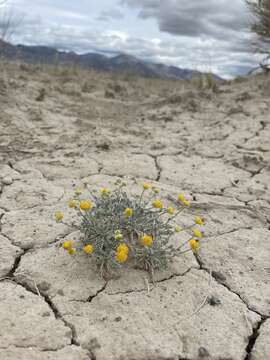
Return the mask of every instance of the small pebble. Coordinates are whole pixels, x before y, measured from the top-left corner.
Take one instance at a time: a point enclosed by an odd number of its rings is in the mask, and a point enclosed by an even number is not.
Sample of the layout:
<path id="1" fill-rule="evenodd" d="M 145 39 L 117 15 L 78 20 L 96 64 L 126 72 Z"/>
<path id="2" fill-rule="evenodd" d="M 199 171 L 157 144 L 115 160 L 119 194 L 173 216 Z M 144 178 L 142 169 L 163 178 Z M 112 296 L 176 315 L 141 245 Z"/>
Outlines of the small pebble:
<path id="1" fill-rule="evenodd" d="M 216 306 L 221 304 L 220 298 L 219 300 L 216 296 L 212 296 L 208 299 L 208 303 L 212 306 Z"/>
<path id="2" fill-rule="evenodd" d="M 3 184 L 6 185 L 11 185 L 13 183 L 13 179 L 10 177 L 5 177 L 2 181 Z"/>

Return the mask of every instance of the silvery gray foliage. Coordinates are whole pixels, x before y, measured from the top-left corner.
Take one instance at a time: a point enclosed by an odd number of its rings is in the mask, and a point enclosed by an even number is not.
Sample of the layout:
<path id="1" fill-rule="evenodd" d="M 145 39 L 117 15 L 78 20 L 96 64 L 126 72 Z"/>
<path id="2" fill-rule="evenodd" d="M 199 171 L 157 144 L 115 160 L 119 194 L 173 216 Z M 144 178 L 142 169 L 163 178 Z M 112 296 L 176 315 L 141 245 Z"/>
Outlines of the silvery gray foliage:
<path id="1" fill-rule="evenodd" d="M 190 203 L 183 194 L 178 195 L 176 210 L 173 206 L 165 207 L 162 200 L 158 196 L 159 190 L 148 184 L 143 184 L 143 189 L 140 195 L 131 195 L 126 189 L 126 184 L 120 180 L 117 180 L 115 190 L 101 189 L 100 194 L 95 190 L 89 190 L 88 200 L 81 200 L 82 193 L 80 189 L 75 190 L 75 199 L 69 200 L 69 207 L 74 208 L 79 216 L 79 222 L 76 227 L 81 233 L 80 243 L 74 247 L 71 241 L 64 242 L 63 248 L 73 255 L 79 250 L 89 256 L 93 257 L 103 276 L 111 275 L 114 270 L 127 264 L 149 271 L 153 275 L 154 271 L 166 268 L 173 258 L 189 251 L 197 252 L 199 248 L 199 240 L 202 236 L 201 230 L 192 227 L 195 225 L 203 225 L 203 219 L 197 216 L 193 225 L 183 228 L 175 225 L 174 220 L 183 210 L 189 207 Z M 193 233 L 190 238 L 178 246 L 173 246 L 170 240 L 173 234 L 183 230 L 192 230 Z M 57 222 L 61 222 L 64 216 L 62 212 L 57 211 L 55 215 Z M 181 250 L 185 245 L 189 245 L 187 249 Z"/>
<path id="2" fill-rule="evenodd" d="M 152 192 L 146 195 L 144 190 L 141 196 L 129 196 L 125 190 L 125 184 L 119 181 L 115 191 L 101 195 L 91 191 L 91 198 L 95 205 L 90 211 L 83 212 L 80 226 L 80 230 L 83 234 L 82 247 L 92 243 L 94 250 L 93 255 L 98 265 L 103 269 L 109 270 L 121 266 L 117 260 L 115 255 L 119 244 L 123 243 L 127 244 L 129 251 L 129 261 L 133 261 L 134 265 L 149 271 L 159 270 L 167 267 L 169 259 L 173 257 L 177 251 L 173 246 L 169 245 L 169 238 L 175 233 L 175 229 L 170 220 L 165 209 L 157 209 L 152 206 L 152 201 L 156 195 Z M 141 239 L 145 233 L 153 238 L 153 242 L 151 246 L 142 246 Z M 120 241 L 115 239 L 117 231 L 123 235 L 123 239 Z M 128 217 L 125 213 L 125 209 L 132 209 L 132 216 Z"/>

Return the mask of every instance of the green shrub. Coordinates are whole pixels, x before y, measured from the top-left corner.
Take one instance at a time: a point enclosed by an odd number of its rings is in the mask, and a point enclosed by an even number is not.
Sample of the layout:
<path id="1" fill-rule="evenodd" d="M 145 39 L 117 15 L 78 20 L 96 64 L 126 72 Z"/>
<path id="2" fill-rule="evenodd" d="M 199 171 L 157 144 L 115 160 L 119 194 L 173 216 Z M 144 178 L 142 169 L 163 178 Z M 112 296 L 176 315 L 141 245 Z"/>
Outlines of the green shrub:
<path id="1" fill-rule="evenodd" d="M 174 220 L 181 212 L 190 207 L 190 202 L 181 194 L 177 198 L 178 205 L 176 210 L 173 206 L 165 207 L 159 196 L 159 190 L 147 183 L 143 184 L 142 195 L 136 196 L 127 195 L 126 184 L 118 180 L 114 191 L 104 188 L 99 191 L 93 191 L 89 193 L 89 197 L 86 201 L 80 190 L 75 191 L 75 197 L 68 202 L 69 207 L 74 209 L 80 220 L 78 228 L 82 235 L 79 243 L 75 245 L 70 241 L 65 241 L 62 246 L 71 256 L 80 253 L 94 258 L 103 276 L 110 274 L 113 270 L 125 265 L 130 262 L 135 266 L 148 271 L 152 274 L 157 270 L 165 269 L 173 258 L 189 251 L 197 252 L 199 248 L 199 241 L 202 236 L 201 231 L 194 226 L 203 224 L 203 219 L 197 216 L 194 220 L 194 225 L 188 228 L 191 233 L 191 237 L 181 245 L 176 248 L 170 242 L 171 237 L 177 232 L 187 230 L 175 224 Z M 57 222 L 63 222 L 63 212 L 56 212 L 55 217 Z M 183 247 L 187 245 L 187 250 Z"/>

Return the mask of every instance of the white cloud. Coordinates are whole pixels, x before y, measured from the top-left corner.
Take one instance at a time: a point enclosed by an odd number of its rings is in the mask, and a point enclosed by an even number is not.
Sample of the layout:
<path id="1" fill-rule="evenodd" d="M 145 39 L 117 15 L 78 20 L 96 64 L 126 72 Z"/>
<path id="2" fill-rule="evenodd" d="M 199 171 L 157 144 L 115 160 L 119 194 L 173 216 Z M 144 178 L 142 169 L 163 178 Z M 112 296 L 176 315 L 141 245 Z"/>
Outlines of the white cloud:
<path id="1" fill-rule="evenodd" d="M 126 6 L 120 9 L 116 6 L 120 0 L 112 0 L 110 5 L 116 5 L 108 9 L 108 0 L 101 0 L 95 4 L 86 0 L 78 0 L 78 2 L 69 2 L 62 0 L 14 0 L 14 9 L 20 12 L 25 11 L 24 22 L 15 30 L 14 41 L 18 43 L 26 43 L 30 45 L 44 45 L 57 47 L 61 49 L 76 51 L 80 53 L 93 51 L 113 53 L 124 52 L 148 60 L 166 63 L 184 68 L 193 68 L 214 71 L 220 75 L 228 77 L 239 72 L 244 72 L 256 65 L 257 59 L 250 50 L 250 35 L 247 30 L 248 16 L 242 0 L 235 0 L 231 2 L 224 0 L 121 0 Z M 98 19 L 103 14 L 108 19 L 105 27 L 104 20 Z"/>

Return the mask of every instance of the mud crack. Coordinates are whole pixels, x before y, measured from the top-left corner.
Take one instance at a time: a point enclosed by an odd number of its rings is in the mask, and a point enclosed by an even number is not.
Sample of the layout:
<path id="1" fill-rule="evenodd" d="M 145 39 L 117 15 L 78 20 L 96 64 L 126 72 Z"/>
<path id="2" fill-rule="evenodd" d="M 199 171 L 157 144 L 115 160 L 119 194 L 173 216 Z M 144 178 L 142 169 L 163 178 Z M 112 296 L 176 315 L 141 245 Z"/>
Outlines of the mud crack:
<path id="1" fill-rule="evenodd" d="M 158 183 L 161 177 L 162 168 L 160 166 L 158 160 L 158 156 L 153 156 L 154 162 L 155 160 L 155 164 L 157 171 L 157 175 L 156 180 Z"/>
<path id="2" fill-rule="evenodd" d="M 244 360 L 249 360 L 251 359 L 252 351 L 256 343 L 257 339 L 259 336 L 259 331 L 261 327 L 268 318 L 263 316 L 260 322 L 258 322 L 257 326 L 253 329 L 253 333 L 252 334 L 249 338 L 249 340 L 248 344 L 246 348 L 246 356 Z"/>
<path id="3" fill-rule="evenodd" d="M 95 294 L 88 297 L 87 302 L 91 303 L 100 293 L 104 292 L 109 282 L 108 280 L 103 286 L 102 288 L 98 290 Z"/>
<path id="4" fill-rule="evenodd" d="M 224 276 L 220 273 L 215 271 L 212 271 L 205 266 L 202 260 L 198 254 L 194 254 L 195 257 L 200 267 L 200 270 L 203 270 L 210 274 L 216 281 L 216 282 L 224 287 L 229 291 L 234 294 L 244 303 L 248 310 L 255 313 L 262 318 L 265 316 L 259 312 L 258 311 L 251 308 L 249 304 L 244 300 L 240 294 L 230 288 L 230 286 L 224 282 L 223 277 Z"/>

